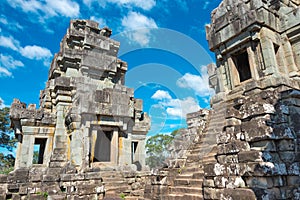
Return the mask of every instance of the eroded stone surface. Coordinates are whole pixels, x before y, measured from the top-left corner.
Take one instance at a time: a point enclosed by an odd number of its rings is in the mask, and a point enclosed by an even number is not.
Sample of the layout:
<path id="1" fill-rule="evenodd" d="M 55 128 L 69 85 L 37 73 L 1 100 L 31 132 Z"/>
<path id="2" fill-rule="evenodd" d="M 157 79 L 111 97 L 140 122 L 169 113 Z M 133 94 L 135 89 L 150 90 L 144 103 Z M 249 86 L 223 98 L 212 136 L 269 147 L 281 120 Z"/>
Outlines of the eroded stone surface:
<path id="1" fill-rule="evenodd" d="M 51 199 L 100 199 L 104 197 L 119 197 L 123 193 L 124 195 L 143 196 L 143 187 L 147 173 L 141 175 L 138 171 L 148 170 L 145 164 L 145 143 L 146 135 L 150 127 L 150 120 L 147 114 L 143 112 L 143 104 L 142 100 L 134 98 L 133 89 L 124 86 L 127 64 L 116 57 L 120 46 L 119 42 L 110 39 L 111 30 L 107 28 L 98 29 L 98 23 L 88 20 L 71 20 L 69 28 L 60 45 L 60 51 L 55 55 L 51 65 L 45 89 L 40 92 L 40 106 L 37 110 L 34 104 L 27 105 L 15 99 L 12 105 L 10 113 L 12 126 L 18 139 L 18 144 L 15 167 L 15 171 L 8 176 L 1 177 L 2 183 L 9 182 L 1 187 L 2 194 L 8 198 L 19 198 L 37 199 L 46 195 Z M 33 163 L 34 151 L 37 151 L 38 157 L 36 163 Z M 132 174 L 127 177 L 124 172 Z M 135 178 L 129 182 L 128 178 Z"/>

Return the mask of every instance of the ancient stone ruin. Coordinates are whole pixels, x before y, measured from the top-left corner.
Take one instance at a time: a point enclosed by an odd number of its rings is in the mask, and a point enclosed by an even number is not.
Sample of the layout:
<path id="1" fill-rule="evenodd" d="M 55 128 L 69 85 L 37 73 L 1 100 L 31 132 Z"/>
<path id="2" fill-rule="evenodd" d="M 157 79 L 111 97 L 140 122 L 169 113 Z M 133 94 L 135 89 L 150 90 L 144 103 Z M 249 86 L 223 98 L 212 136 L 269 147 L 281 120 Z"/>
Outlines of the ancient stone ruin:
<path id="1" fill-rule="evenodd" d="M 216 54 L 216 66 L 212 64 L 208 66 L 209 79 L 211 87 L 215 89 L 216 93 L 211 100 L 211 110 L 203 130 L 197 133 L 200 140 L 194 142 L 185 156 L 185 165 L 180 165 L 179 168 L 163 169 L 156 175 L 152 175 L 152 184 L 146 186 L 145 197 L 149 199 L 216 199 L 232 200 L 239 199 L 300 199 L 300 127 L 299 123 L 300 115 L 300 0 L 252 0 L 242 1 L 224 0 L 211 14 L 211 23 L 206 29 L 210 50 Z"/>
<path id="2" fill-rule="evenodd" d="M 27 108 L 25 103 L 15 99 L 11 107 L 11 125 L 15 132 L 18 143 L 15 166 L 15 171 L 7 177 L 1 176 L 0 182 L 9 184 L 1 186 L 3 191 L 0 197 L 6 199 L 12 198 L 33 199 L 38 197 L 40 193 L 45 193 L 53 199 L 95 199 L 103 197 L 106 191 L 106 197 L 110 188 L 113 192 L 117 191 L 114 195 L 119 197 L 122 191 L 130 193 L 128 185 L 135 183 L 135 174 L 129 184 L 124 179 L 124 175 L 119 172 L 145 171 L 145 139 L 150 126 L 150 119 L 143 111 L 142 100 L 134 98 L 133 90 L 124 86 L 124 78 L 128 64 L 116 58 L 120 44 L 110 38 L 111 30 L 107 28 L 99 29 L 97 23 L 89 20 L 72 20 L 68 30 L 60 45 L 60 51 L 54 56 L 49 73 L 46 87 L 40 94 L 40 107 L 36 110 L 36 105 L 30 104 Z M 110 184 L 104 185 L 107 180 Z"/>
<path id="3" fill-rule="evenodd" d="M 61 44 L 61 51 L 56 55 L 51 67 L 46 89 L 41 94 L 40 108 L 36 110 L 34 105 L 27 106 L 16 99 L 11 108 L 12 125 L 19 141 L 15 171 L 6 176 L 0 176 L 0 199 L 42 199 L 46 196 L 51 199 L 98 199 L 125 195 L 127 199 L 187 199 L 191 200 L 212 199 L 234 200 L 239 199 L 251 200 L 258 199 L 300 199 L 300 5 L 300 0 L 224 0 L 211 14 L 211 23 L 206 29 L 210 50 L 216 54 L 216 65 L 212 64 L 208 66 L 208 70 L 210 86 L 217 92 L 211 99 L 211 110 L 203 110 L 187 115 L 189 128 L 175 139 L 169 166 L 151 175 L 144 171 L 144 141 L 149 125 L 149 118 L 142 111 L 142 101 L 133 98 L 133 92 L 124 86 L 124 77 L 127 67 L 125 63 L 117 59 L 118 43 L 108 38 L 111 32 L 108 28 L 98 29 L 95 22 L 76 20 L 71 22 L 68 32 Z M 35 145 L 39 148 L 37 164 L 32 164 Z M 188 139 L 188 145 L 182 145 Z"/>

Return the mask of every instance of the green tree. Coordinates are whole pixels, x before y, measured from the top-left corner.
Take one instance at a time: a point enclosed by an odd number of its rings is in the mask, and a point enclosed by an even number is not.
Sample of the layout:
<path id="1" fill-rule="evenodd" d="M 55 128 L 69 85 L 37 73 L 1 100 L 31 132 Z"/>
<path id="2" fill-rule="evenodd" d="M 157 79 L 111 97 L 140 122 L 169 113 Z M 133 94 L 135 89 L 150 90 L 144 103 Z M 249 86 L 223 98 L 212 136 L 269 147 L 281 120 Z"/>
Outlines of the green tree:
<path id="1" fill-rule="evenodd" d="M 34 151 L 33 158 L 33 162 L 31 163 L 35 164 L 38 164 L 39 156 L 39 152 L 38 151 Z"/>
<path id="2" fill-rule="evenodd" d="M 161 167 L 168 156 L 169 155 L 168 152 L 167 148 L 168 146 L 173 140 L 176 135 L 180 129 L 176 130 L 174 130 L 170 135 L 160 134 L 153 136 L 150 137 L 146 142 L 146 155 L 147 153 L 146 164 L 148 165 L 152 168 Z"/>
<path id="3" fill-rule="evenodd" d="M 12 154 L 13 150 L 16 146 L 16 140 L 12 135 L 12 129 L 11 131 L 9 124 L 10 126 L 9 110 L 11 110 L 7 107 L 3 107 L 3 108 L 0 108 L 0 147 L 3 149 L 6 149 L 9 153 L 3 154 L 5 153 L 0 153 L 0 168 L 5 169 L 12 168 L 14 165 L 14 161 L 15 159 L 13 155 Z M 2 103 L 0 100 L 0 107 L 1 107 Z"/>

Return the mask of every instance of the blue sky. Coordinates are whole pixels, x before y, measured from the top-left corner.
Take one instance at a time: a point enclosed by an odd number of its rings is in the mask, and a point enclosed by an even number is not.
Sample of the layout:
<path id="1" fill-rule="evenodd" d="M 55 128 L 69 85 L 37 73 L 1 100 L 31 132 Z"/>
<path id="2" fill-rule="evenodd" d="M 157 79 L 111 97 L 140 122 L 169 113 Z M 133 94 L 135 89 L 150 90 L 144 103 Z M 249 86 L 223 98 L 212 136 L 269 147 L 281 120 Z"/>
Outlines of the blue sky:
<path id="1" fill-rule="evenodd" d="M 205 66 L 214 61 L 214 56 L 208 49 L 205 33 L 205 24 L 210 23 L 210 13 L 222 1 L 218 0 L 102 0 L 84 0 L 80 1 L 70 0 L 1 0 L 0 5 L 0 97 L 8 107 L 15 97 L 26 103 L 39 103 L 39 91 L 45 87 L 50 63 L 54 54 L 59 51 L 59 44 L 67 29 L 70 19 L 80 18 L 85 19 L 92 19 L 98 22 L 100 27 L 109 26 L 113 31 L 112 38 L 121 42 L 121 48 L 119 52 L 119 57 L 128 63 L 128 70 L 126 78 L 126 85 L 135 89 L 135 97 L 144 99 L 144 110 L 152 117 L 152 124 L 149 135 L 160 133 L 169 133 L 174 130 L 185 126 L 185 114 L 203 108 L 209 108 L 209 97 L 214 93 L 208 87 L 206 70 Z"/>

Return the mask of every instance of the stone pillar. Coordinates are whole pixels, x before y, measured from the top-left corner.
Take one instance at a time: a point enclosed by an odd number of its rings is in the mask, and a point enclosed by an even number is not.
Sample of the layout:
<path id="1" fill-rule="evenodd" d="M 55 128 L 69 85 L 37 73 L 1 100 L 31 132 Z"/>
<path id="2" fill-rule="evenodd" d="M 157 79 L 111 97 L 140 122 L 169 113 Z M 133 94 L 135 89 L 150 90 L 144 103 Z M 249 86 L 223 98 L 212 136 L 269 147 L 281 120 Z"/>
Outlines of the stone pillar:
<path id="1" fill-rule="evenodd" d="M 17 169 L 21 167 L 20 164 L 21 155 L 22 149 L 22 142 L 21 144 L 22 135 L 18 134 L 18 142 L 16 152 L 15 167 L 15 169 Z"/>
<path id="2" fill-rule="evenodd" d="M 136 152 L 136 157 L 140 164 L 141 164 L 142 168 L 145 167 L 146 164 L 145 163 L 146 154 L 145 147 L 146 142 L 145 139 L 144 140 L 140 140 L 138 143 L 138 146 L 136 151 L 137 153 Z"/>
<path id="3" fill-rule="evenodd" d="M 82 128 L 83 130 L 83 136 L 82 140 L 83 145 L 82 152 L 82 158 L 83 162 L 81 167 L 83 168 L 81 169 L 85 169 L 89 167 L 89 163 L 90 163 L 89 159 L 90 143 L 89 132 L 90 126 L 90 122 L 86 122 L 86 126 Z"/>
<path id="4" fill-rule="evenodd" d="M 43 164 L 47 164 L 47 166 L 49 165 L 52 151 L 53 147 L 53 137 L 47 137 L 47 140 L 44 153 L 44 160 Z"/>
<path id="5" fill-rule="evenodd" d="M 265 75 L 269 75 L 273 74 L 277 75 L 278 74 L 278 70 L 277 65 L 275 53 L 274 46 L 272 41 L 268 36 L 271 32 L 266 29 L 267 28 L 262 28 L 260 33 L 261 41 L 262 52 L 265 65 Z"/>
<path id="6" fill-rule="evenodd" d="M 298 70 L 300 70 L 300 40 L 296 42 L 292 45 L 292 46 L 294 54 L 294 58 L 296 66 L 297 66 Z"/>
<path id="7" fill-rule="evenodd" d="M 83 132 L 80 130 L 75 130 L 72 134 L 72 140 L 70 142 L 70 152 L 71 162 L 78 166 L 80 166 L 82 165 L 83 157 L 83 149 L 82 151 L 83 145 Z"/>
<path id="8" fill-rule="evenodd" d="M 293 50 L 291 45 L 287 38 L 285 38 L 285 43 L 283 45 L 285 61 L 286 61 L 286 66 L 288 69 L 289 74 L 292 76 L 297 74 L 298 70 L 294 59 Z M 297 54 L 296 52 L 295 56 Z M 299 46 L 300 48 L 300 45 Z"/>
<path id="9" fill-rule="evenodd" d="M 57 110 L 56 117 L 56 125 L 54 139 L 54 148 L 66 148 L 67 138 L 65 124 L 64 113 L 64 109 L 65 105 L 61 103 L 58 103 L 56 110 Z"/>
<path id="10" fill-rule="evenodd" d="M 20 152 L 19 163 L 20 164 L 19 166 L 20 168 L 25 167 L 30 167 L 32 164 L 33 159 L 34 143 L 34 136 L 32 135 L 27 135 L 27 134 L 23 136 L 22 149 L 21 154 Z"/>
<path id="11" fill-rule="evenodd" d="M 129 132 L 127 138 L 125 137 L 120 137 L 119 140 L 119 164 L 120 166 L 125 165 L 131 164 L 131 135 Z"/>
<path id="12" fill-rule="evenodd" d="M 118 148 L 119 146 L 118 144 L 119 140 L 118 137 L 119 139 L 118 134 L 119 136 L 118 131 L 119 130 L 115 129 L 114 128 L 111 142 L 111 160 L 112 164 L 118 165 L 118 150 L 119 152 Z"/>

